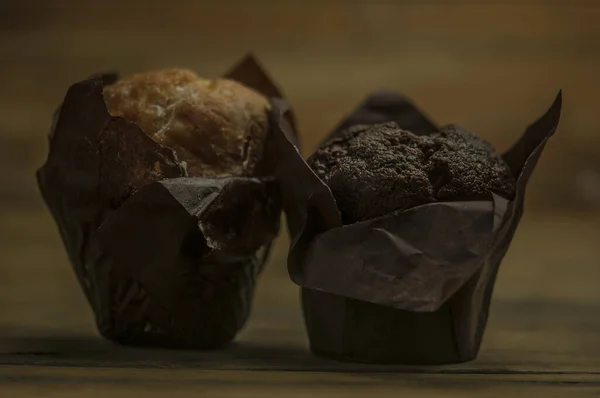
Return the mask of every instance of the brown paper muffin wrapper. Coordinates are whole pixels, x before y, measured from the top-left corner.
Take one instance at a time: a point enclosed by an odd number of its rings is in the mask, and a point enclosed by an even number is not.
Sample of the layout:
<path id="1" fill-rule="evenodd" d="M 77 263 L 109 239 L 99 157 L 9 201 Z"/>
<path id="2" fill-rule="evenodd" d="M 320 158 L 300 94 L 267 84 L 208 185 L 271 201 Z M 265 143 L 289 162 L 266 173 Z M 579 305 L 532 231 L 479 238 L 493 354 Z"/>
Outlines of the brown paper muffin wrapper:
<path id="1" fill-rule="evenodd" d="M 118 343 L 187 348 L 219 348 L 230 342 L 245 323 L 249 313 L 256 279 L 268 255 L 271 242 L 278 232 L 281 209 L 281 198 L 274 174 L 265 169 L 258 178 L 227 178 L 217 179 L 189 178 L 172 151 L 149 138 L 138 126 L 120 117 L 112 117 L 108 112 L 102 95 L 103 87 L 117 80 L 116 74 L 95 76 L 71 86 L 61 107 L 57 113 L 49 140 L 50 149 L 47 161 L 37 174 L 40 191 L 57 224 L 76 275 L 94 312 L 99 331 L 105 337 Z M 282 97 L 274 84 L 252 56 L 247 56 L 226 75 L 272 98 Z"/>
<path id="2" fill-rule="evenodd" d="M 284 117 L 287 111 L 285 104 L 277 101 L 272 125 L 277 125 L 272 144 L 279 154 L 276 170 L 281 186 L 291 243 L 287 267 L 291 279 L 302 288 L 302 300 L 311 349 L 316 354 L 350 361 L 416 364 L 438 364 L 468 361 L 476 357 L 485 327 L 496 274 L 521 218 L 526 186 L 546 143 L 558 125 L 561 108 L 561 93 L 541 119 L 530 126 L 514 146 L 503 156 L 517 180 L 517 196 L 511 201 L 492 193 L 489 200 L 431 203 L 366 221 L 342 226 L 339 211 L 329 188 L 312 171 L 293 144 L 293 131 Z M 439 129 L 403 96 L 389 92 L 377 92 L 372 95 L 334 131 L 330 137 L 351 125 L 372 124 L 394 121 L 401 127 L 417 134 L 431 134 Z"/>

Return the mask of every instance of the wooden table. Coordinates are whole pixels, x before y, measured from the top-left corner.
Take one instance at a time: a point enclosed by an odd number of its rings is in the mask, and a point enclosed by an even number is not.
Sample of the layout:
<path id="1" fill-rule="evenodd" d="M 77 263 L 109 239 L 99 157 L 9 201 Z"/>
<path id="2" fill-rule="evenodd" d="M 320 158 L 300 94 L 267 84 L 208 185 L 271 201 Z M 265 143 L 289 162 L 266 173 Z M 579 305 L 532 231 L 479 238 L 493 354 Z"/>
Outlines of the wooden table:
<path id="1" fill-rule="evenodd" d="M 267 2 L 178 2 L 176 8 L 127 0 L 116 10 L 92 0 L 54 3 L 6 0 L 0 4 L 0 397 L 49 397 L 143 396 L 275 397 L 399 396 L 422 397 L 569 397 L 600 396 L 600 136 L 596 117 L 600 108 L 597 73 L 600 68 L 600 5 L 582 1 L 466 2 L 460 6 L 442 6 L 442 0 L 395 5 L 390 2 Z M 300 119 L 305 153 L 309 153 L 332 126 L 372 88 L 387 87 L 407 92 L 440 123 L 457 122 L 477 132 L 505 150 L 520 132 L 548 106 L 558 88 L 565 89 L 565 110 L 561 127 L 545 153 L 528 192 L 527 213 L 501 269 L 482 350 L 477 360 L 462 365 L 427 367 L 392 367 L 341 363 L 312 357 L 308 351 L 296 287 L 288 280 L 284 263 L 287 240 L 283 232 L 259 285 L 251 320 L 234 345 L 225 351 L 201 352 L 138 349 L 112 345 L 96 336 L 92 316 L 69 265 L 55 227 L 39 197 L 32 174 L 44 161 L 50 116 L 69 83 L 98 70 L 118 68 L 126 72 L 175 65 L 190 66 L 205 75 L 217 75 L 248 49 L 254 49 L 282 84 Z"/>
<path id="2" fill-rule="evenodd" d="M 13 266 L 2 268 L 0 294 L 0 392 L 47 396 L 124 396 L 128 393 L 145 391 L 151 397 L 173 392 L 178 397 L 206 391 L 211 396 L 268 396 L 360 396 L 376 392 L 389 397 L 405 392 L 413 396 L 453 396 L 506 396 L 511 393 L 532 396 L 574 396 L 600 392 L 600 329 L 598 280 L 600 275 L 597 260 L 600 250 L 595 243 L 600 231 L 598 220 L 552 217 L 525 220 L 500 273 L 490 321 L 479 358 L 474 362 L 453 366 L 419 367 L 395 367 L 338 363 L 309 356 L 299 305 L 298 292 L 283 270 L 285 239 L 281 239 L 260 283 L 251 320 L 234 346 L 224 351 L 210 352 L 171 351 L 130 348 L 113 345 L 98 338 L 93 327 L 91 314 L 70 270 L 49 217 L 41 210 L 34 215 L 3 215 L 0 230 L 3 236 L 12 235 L 12 241 L 2 243 L 2 253 Z M 543 247 L 559 240 L 565 246 L 551 251 Z"/>

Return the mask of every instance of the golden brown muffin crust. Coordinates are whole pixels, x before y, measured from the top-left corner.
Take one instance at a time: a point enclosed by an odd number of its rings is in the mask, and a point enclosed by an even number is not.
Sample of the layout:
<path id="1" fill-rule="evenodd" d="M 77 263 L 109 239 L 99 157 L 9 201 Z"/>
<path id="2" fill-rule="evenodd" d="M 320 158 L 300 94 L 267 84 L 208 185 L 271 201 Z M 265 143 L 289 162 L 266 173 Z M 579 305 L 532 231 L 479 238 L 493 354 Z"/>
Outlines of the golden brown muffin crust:
<path id="1" fill-rule="evenodd" d="M 226 79 L 207 80 L 199 78 L 194 72 L 182 69 L 168 69 L 128 76 L 104 88 L 104 97 L 109 113 L 113 116 L 121 116 L 136 124 L 151 138 L 175 151 L 180 161 L 185 162 L 189 176 L 215 177 L 250 176 L 262 154 L 263 139 L 267 128 L 268 100 L 257 92 L 237 82 Z"/>

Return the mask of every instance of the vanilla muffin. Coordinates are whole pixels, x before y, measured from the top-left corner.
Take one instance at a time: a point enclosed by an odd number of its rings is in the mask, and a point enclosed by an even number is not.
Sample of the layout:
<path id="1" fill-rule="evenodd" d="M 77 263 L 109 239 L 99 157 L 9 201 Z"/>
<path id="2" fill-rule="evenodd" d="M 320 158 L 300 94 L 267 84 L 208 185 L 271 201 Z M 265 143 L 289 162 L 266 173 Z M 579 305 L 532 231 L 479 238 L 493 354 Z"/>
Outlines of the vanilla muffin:
<path id="1" fill-rule="evenodd" d="M 205 80 L 186 69 L 170 69 L 138 74 L 123 78 L 105 88 L 103 94 L 109 113 L 113 116 L 120 116 L 138 125 L 146 134 L 157 142 L 174 150 L 179 160 L 186 168 L 189 176 L 216 177 L 251 176 L 262 155 L 263 139 L 268 127 L 267 114 L 270 102 L 263 95 L 233 80 L 223 79 Z"/>
<path id="2" fill-rule="evenodd" d="M 57 225 L 69 258 L 94 313 L 100 335 L 121 344 L 200 349 L 220 348 L 231 342 L 244 325 L 250 314 L 255 285 L 279 230 L 282 200 L 274 169 L 263 152 L 269 134 L 270 103 L 266 96 L 272 85 L 255 61 L 247 59 L 235 68 L 241 81 L 222 78 L 207 81 L 186 69 L 168 69 L 119 77 L 113 74 L 98 75 L 71 85 L 52 125 L 48 158 L 37 174 L 40 191 Z M 252 75 L 265 77 L 265 84 L 253 84 Z"/>

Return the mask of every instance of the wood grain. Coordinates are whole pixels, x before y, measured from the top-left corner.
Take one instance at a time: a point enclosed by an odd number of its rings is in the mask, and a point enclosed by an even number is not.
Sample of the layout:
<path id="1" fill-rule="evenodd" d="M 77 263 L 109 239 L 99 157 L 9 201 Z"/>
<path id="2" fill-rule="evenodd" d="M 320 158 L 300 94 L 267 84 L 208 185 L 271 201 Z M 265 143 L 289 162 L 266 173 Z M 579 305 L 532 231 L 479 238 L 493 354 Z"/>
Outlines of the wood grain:
<path id="1" fill-rule="evenodd" d="M 137 391 L 152 394 L 171 389 L 182 396 L 202 391 L 234 397 L 243 390 L 260 397 L 284 393 L 291 395 L 352 393 L 357 396 L 371 390 L 390 395 L 395 391 L 432 396 L 442 388 L 451 396 L 473 396 L 481 389 L 493 397 L 508 394 L 548 394 L 556 396 L 585 396 L 600 388 L 600 317 L 600 291 L 597 287 L 599 250 L 595 243 L 600 227 L 597 219 L 557 216 L 527 216 L 502 267 L 496 289 L 491 318 L 479 358 L 467 364 L 435 367 L 397 367 L 340 363 L 312 357 L 308 352 L 297 289 L 285 275 L 284 263 L 286 240 L 281 237 L 259 285 L 251 321 L 233 346 L 223 351 L 208 352 L 153 350 L 116 346 L 97 337 L 90 311 L 71 271 L 49 216 L 41 211 L 37 213 L 2 215 L 1 227 L 3 262 L 13 266 L 0 268 L 0 365 L 0 391 L 35 395 L 37 391 L 68 395 L 78 391 L 88 394 L 125 394 Z M 559 242 L 563 245 L 560 249 L 546 250 L 545 245 Z M 38 229 L 27 228 L 37 220 Z M 69 386 L 78 386 L 73 392 Z"/>

